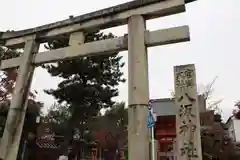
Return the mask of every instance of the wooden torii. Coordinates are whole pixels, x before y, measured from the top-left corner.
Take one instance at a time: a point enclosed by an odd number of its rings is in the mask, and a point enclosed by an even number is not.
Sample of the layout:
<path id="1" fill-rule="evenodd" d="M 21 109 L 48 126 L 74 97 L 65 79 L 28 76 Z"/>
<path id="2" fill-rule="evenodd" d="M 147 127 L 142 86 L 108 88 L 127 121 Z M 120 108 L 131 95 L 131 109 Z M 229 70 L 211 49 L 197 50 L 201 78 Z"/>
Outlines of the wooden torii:
<path id="1" fill-rule="evenodd" d="M 65 60 L 72 59 L 84 56 L 94 56 L 113 53 L 121 51 L 128 50 L 128 69 L 129 79 L 128 83 L 129 115 L 128 144 L 130 160 L 147 160 L 150 158 L 149 145 L 149 138 L 147 126 L 148 104 L 149 99 L 148 72 L 147 47 L 190 41 L 189 30 L 188 26 L 183 26 L 152 31 L 146 31 L 146 20 L 184 12 L 185 12 L 185 4 L 195 0 L 136 0 L 79 16 L 70 18 L 65 20 L 25 30 L 8 32 L 0 32 L 0 45 L 12 48 L 24 48 L 24 54 L 20 57 L 4 60 L 0 62 L 0 69 L 3 70 L 8 68 L 19 67 L 18 75 L 5 127 L 0 150 L 0 159 L 9 160 L 16 160 L 26 111 L 26 98 L 32 79 L 35 66 L 40 64 Z M 121 37 L 87 43 L 84 43 L 84 32 L 108 28 L 128 24 L 128 35 Z M 44 43 L 52 40 L 61 38 L 63 36 L 69 36 L 69 46 L 67 47 L 44 52 L 38 52 L 40 43 Z"/>

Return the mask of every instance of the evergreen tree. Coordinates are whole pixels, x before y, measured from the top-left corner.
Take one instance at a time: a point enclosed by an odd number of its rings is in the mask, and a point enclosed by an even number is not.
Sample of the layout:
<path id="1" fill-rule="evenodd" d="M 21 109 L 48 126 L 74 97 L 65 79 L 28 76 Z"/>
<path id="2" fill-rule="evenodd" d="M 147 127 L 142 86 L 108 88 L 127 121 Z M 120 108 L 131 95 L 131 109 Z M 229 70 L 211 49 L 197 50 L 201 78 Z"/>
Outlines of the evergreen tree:
<path id="1" fill-rule="evenodd" d="M 46 65 L 44 66 L 51 75 L 55 77 L 59 77 L 63 79 L 58 85 L 58 89 L 50 89 L 46 90 L 46 93 L 52 95 L 57 99 L 59 103 L 66 103 L 71 114 L 71 116 L 68 122 L 68 126 L 72 129 L 72 132 L 68 132 L 66 139 L 66 144 L 70 143 L 73 136 L 73 132 L 74 128 L 79 128 L 82 135 L 87 128 L 87 124 L 91 118 L 98 116 L 102 108 L 106 108 L 111 107 L 114 103 L 112 99 L 113 97 L 118 96 L 118 89 L 116 88 L 120 82 L 124 82 L 123 73 L 119 70 L 125 65 L 121 61 L 122 57 L 117 54 L 119 53 L 114 53 L 110 55 L 102 55 L 90 57 L 82 57 L 77 59 L 71 60 L 60 61 L 55 64 Z M 105 34 L 98 32 L 85 34 L 85 43 L 101 40 L 105 39 L 114 38 L 113 34 Z M 51 49 L 55 49 L 64 47 L 68 46 L 68 39 L 64 39 L 62 40 L 49 42 L 46 48 Z"/>

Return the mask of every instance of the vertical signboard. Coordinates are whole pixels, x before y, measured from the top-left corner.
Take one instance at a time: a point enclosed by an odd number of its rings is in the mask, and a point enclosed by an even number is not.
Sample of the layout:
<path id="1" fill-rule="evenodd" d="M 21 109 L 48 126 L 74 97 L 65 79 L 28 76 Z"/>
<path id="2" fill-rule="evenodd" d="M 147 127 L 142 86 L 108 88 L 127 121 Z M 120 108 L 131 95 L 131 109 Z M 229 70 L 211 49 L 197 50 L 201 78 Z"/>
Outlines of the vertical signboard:
<path id="1" fill-rule="evenodd" d="M 178 160 L 202 160 L 201 142 L 200 131 L 200 123 L 199 110 L 197 100 L 197 95 L 196 76 L 195 67 L 192 63 L 188 65 L 174 66 L 174 74 L 175 96 L 175 103 L 178 110 L 176 117 L 177 144 L 177 150 Z"/>

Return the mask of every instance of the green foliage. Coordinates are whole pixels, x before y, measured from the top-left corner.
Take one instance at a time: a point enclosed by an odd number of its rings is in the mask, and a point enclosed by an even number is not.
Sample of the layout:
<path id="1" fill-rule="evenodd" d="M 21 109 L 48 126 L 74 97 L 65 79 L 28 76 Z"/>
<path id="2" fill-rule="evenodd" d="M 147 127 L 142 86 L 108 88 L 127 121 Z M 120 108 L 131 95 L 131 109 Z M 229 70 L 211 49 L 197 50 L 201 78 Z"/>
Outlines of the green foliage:
<path id="1" fill-rule="evenodd" d="M 96 116 L 101 108 L 106 108 L 114 104 L 112 97 L 118 96 L 118 91 L 116 87 L 119 83 L 125 81 L 122 77 L 123 73 L 119 70 L 125 64 L 120 62 L 122 57 L 117 55 L 117 52 L 113 55 L 104 55 L 92 57 L 85 57 L 74 60 L 61 61 L 56 64 L 52 65 L 45 65 L 45 67 L 49 73 L 53 76 L 57 76 L 65 79 L 59 84 L 57 89 L 46 90 L 46 94 L 47 93 L 54 96 L 60 103 L 65 102 L 71 107 L 73 111 L 80 113 L 83 120 L 87 119 L 89 117 Z M 86 42 L 105 39 L 114 37 L 112 34 L 106 35 L 101 34 L 103 33 L 92 33 L 86 35 Z M 50 48 L 58 48 L 67 46 L 68 42 L 53 42 L 49 44 Z"/>
<path id="2" fill-rule="evenodd" d="M 56 103 L 52 105 L 48 111 L 47 115 L 44 118 L 46 122 L 53 124 L 52 126 L 53 132 L 57 135 L 61 136 L 65 134 L 65 133 L 68 129 L 68 122 L 71 116 L 71 112 L 69 111 L 69 107 L 66 105 L 56 104 Z"/>
<path id="3" fill-rule="evenodd" d="M 126 131 L 127 130 L 128 120 L 128 113 L 124 103 L 118 103 L 111 108 L 111 109 L 106 111 L 105 116 L 104 116 L 106 120 L 108 125 L 107 125 L 108 127 L 110 123 L 113 128 L 114 126 L 114 130 L 119 131 L 117 132 L 122 133 Z"/>
<path id="4" fill-rule="evenodd" d="M 122 145 L 126 144 L 127 136 L 128 113 L 124 103 L 116 103 L 116 104 L 106 111 L 104 115 L 100 115 L 91 119 L 87 123 L 83 125 L 75 126 L 75 129 L 79 129 L 80 131 L 83 127 L 85 128 L 84 132 L 81 133 L 85 141 L 89 142 L 97 140 L 96 133 L 99 132 L 110 132 L 115 135 L 117 135 L 117 137 L 122 143 L 121 142 Z M 70 117 L 69 114 L 70 113 L 69 108 L 65 105 L 58 105 L 54 104 L 49 110 L 47 116 L 46 114 L 45 119 L 49 122 L 53 124 L 53 130 L 56 134 L 60 136 L 66 134 L 66 130 L 69 130 L 68 126 L 69 128 L 68 122 Z M 55 108 L 60 108 L 58 109 Z M 104 146 L 107 147 L 109 146 Z"/>
<path id="5" fill-rule="evenodd" d="M 71 116 L 71 112 L 69 111 L 69 107 L 67 105 L 63 105 L 55 103 L 49 108 L 48 113 L 45 117 L 45 119 L 49 122 L 50 122 L 58 124 L 64 123 L 68 121 Z"/>
<path id="6" fill-rule="evenodd" d="M 90 127 L 91 127 L 92 130 L 101 131 L 110 131 L 114 133 L 114 132 L 120 134 L 124 134 L 127 129 L 128 119 L 128 115 L 127 110 L 124 103 L 116 103 L 116 104 L 106 111 L 104 115 L 96 117 L 92 122 Z"/>
<path id="7" fill-rule="evenodd" d="M 32 100 L 29 100 L 26 114 L 25 119 L 23 131 L 23 135 L 28 135 L 26 134 L 30 132 L 35 133 L 36 131 L 37 126 L 36 121 L 36 117 L 39 116 L 40 116 L 40 111 L 43 106 L 43 104 L 39 102 L 36 102 Z M 10 105 L 10 100 L 5 100 L 7 101 L 2 101 L 0 104 L 0 138 L 2 135 L 4 130 L 5 124 L 7 117 L 8 112 Z"/>
<path id="8" fill-rule="evenodd" d="M 127 130 L 128 122 L 128 111 L 125 107 L 125 104 L 123 103 L 117 103 L 117 104 L 113 106 L 110 110 L 107 111 L 103 117 L 105 120 L 106 121 L 102 124 L 97 124 L 100 126 L 105 129 L 105 130 L 113 133 L 117 135 L 119 146 L 124 147 L 127 143 L 127 138 L 128 134 Z"/>
<path id="9" fill-rule="evenodd" d="M 226 132 L 223 127 L 225 125 L 220 122 L 216 122 L 214 126 L 218 126 L 218 130 L 215 129 L 217 128 L 207 129 L 202 129 L 201 133 L 202 149 L 203 156 L 203 160 L 209 160 L 213 159 L 226 160 L 231 159 L 230 157 L 236 156 L 235 155 L 234 145 Z"/>

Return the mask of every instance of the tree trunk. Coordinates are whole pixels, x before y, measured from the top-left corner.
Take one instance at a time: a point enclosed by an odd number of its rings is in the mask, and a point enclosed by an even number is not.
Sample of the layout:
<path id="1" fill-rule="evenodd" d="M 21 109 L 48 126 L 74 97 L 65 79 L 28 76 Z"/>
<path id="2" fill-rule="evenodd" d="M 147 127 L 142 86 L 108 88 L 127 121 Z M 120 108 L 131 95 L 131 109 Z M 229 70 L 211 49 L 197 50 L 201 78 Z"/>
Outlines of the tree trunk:
<path id="1" fill-rule="evenodd" d="M 75 107 L 72 113 L 72 115 L 68 122 L 68 128 L 66 129 L 64 142 L 63 149 L 66 150 L 70 147 L 70 146 L 74 148 L 72 148 L 71 156 L 69 156 L 69 160 L 74 160 L 77 155 L 79 158 L 79 153 L 78 155 L 79 149 L 82 147 L 76 148 L 74 146 L 73 141 L 74 141 L 73 137 L 75 133 L 75 128 L 79 128 L 78 127 L 80 123 L 79 117 L 78 113 L 79 113 Z M 80 130 L 81 137 L 83 134 L 84 130 Z"/>
<path id="2" fill-rule="evenodd" d="M 64 141 L 62 145 L 61 146 L 62 152 L 64 152 L 71 146 L 73 138 L 74 130 L 74 128 L 75 124 L 74 126 L 74 121 L 73 117 L 71 117 L 68 122 L 67 128 L 64 135 Z"/>

